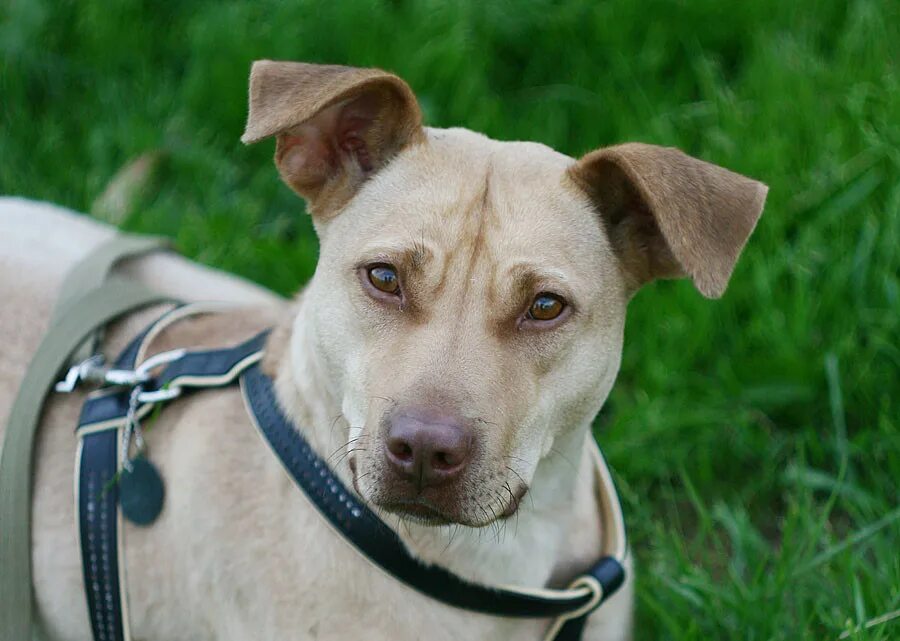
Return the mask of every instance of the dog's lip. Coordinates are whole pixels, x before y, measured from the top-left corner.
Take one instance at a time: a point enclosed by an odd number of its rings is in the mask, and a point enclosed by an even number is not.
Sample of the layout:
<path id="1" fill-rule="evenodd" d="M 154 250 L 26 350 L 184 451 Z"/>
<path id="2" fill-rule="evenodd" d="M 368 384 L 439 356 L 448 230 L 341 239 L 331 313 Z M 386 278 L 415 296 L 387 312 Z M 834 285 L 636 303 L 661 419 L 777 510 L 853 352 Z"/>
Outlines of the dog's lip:
<path id="1" fill-rule="evenodd" d="M 411 517 L 418 521 L 432 525 L 444 525 L 457 522 L 456 519 L 453 519 L 424 499 L 419 498 L 410 500 L 393 500 L 379 503 L 379 507 L 384 510 L 391 513 L 406 517 Z"/>
<path id="2" fill-rule="evenodd" d="M 445 525 L 457 523 L 464 524 L 464 522 L 451 516 L 439 509 L 426 499 L 420 496 L 406 499 L 395 498 L 381 501 L 373 501 L 374 505 L 387 512 L 412 519 L 429 525 Z M 526 485 L 520 485 L 511 493 L 510 500 L 502 512 L 495 518 L 499 520 L 505 520 L 516 514 L 524 497 L 530 488 Z M 364 497 L 358 483 L 357 467 L 355 458 L 352 454 L 349 458 L 352 486 L 358 496 Z"/>
<path id="3" fill-rule="evenodd" d="M 510 501 L 508 503 L 506 507 L 499 517 L 501 519 L 506 519 L 514 515 L 518 510 L 524 497 L 527 493 L 529 488 L 525 485 L 521 485 L 517 489 L 515 493 L 511 493 Z"/>
<path id="4" fill-rule="evenodd" d="M 396 499 L 374 503 L 380 508 L 387 512 L 416 520 L 429 525 L 447 525 L 458 521 L 447 515 L 422 497 L 412 499 Z M 352 483 L 354 489 L 359 496 L 363 496 L 358 483 L 355 459 L 351 458 L 350 463 Z"/>

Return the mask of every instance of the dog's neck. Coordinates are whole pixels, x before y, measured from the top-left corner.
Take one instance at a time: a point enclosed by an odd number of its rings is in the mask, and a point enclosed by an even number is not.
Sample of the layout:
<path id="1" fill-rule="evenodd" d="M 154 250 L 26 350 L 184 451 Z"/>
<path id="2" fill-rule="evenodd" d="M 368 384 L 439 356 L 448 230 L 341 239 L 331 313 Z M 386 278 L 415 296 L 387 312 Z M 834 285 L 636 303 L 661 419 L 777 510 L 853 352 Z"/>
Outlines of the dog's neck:
<path id="1" fill-rule="evenodd" d="M 516 515 L 482 528 L 459 526 L 427 526 L 386 514 L 379 514 L 399 535 L 412 553 L 424 562 L 440 565 L 470 580 L 488 584 L 511 584 L 535 587 L 565 581 L 577 567 L 592 560 L 600 536 L 598 511 L 594 501 L 591 461 L 584 444 L 589 437 L 589 424 L 568 429 L 554 444 L 553 452 L 538 464 L 531 486 Z M 349 426 L 341 410 L 341 400 L 328 385 L 327 367 L 317 352 L 315 331 L 300 316 L 290 326 L 281 327 L 272 335 L 270 354 L 280 355 L 267 362 L 267 369 L 275 378 L 276 391 L 283 408 L 318 453 L 328 461 L 345 485 L 352 487 L 347 451 Z M 576 528 L 588 528 L 590 532 L 580 532 L 573 538 L 569 533 Z"/>

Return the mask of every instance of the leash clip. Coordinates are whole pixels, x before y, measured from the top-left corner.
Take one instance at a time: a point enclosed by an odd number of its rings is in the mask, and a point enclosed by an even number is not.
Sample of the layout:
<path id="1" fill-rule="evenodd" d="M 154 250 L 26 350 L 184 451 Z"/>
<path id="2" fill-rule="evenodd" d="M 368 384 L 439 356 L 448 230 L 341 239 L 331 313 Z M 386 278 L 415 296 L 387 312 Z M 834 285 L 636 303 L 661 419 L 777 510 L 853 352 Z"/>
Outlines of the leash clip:
<path id="1" fill-rule="evenodd" d="M 127 386 L 131 387 L 147 383 L 150 378 L 147 372 L 140 368 L 134 371 L 107 367 L 103 355 L 97 354 L 71 367 L 63 380 L 57 383 L 54 388 L 56 392 L 71 393 L 78 387 L 81 382 L 93 383 L 99 385 Z"/>
<path id="2" fill-rule="evenodd" d="M 73 392 L 80 380 L 88 380 L 93 379 L 97 371 L 102 369 L 104 360 L 102 355 L 97 354 L 69 368 L 67 373 L 63 380 L 56 383 L 54 388 L 56 392 L 67 393 Z"/>
<path id="3" fill-rule="evenodd" d="M 120 369 L 107 367 L 102 354 L 96 354 L 71 367 L 62 381 L 57 382 L 54 387 L 55 391 L 63 393 L 71 393 L 77 388 L 80 382 L 88 382 L 96 384 L 133 387 L 145 384 L 151 380 L 150 372 L 158 366 L 178 360 L 184 356 L 187 350 L 177 349 L 157 354 L 149 358 L 134 370 Z M 181 391 L 175 392 L 176 387 L 169 390 L 161 390 L 154 392 L 142 392 L 141 402 L 158 402 L 172 399 L 178 396 Z"/>

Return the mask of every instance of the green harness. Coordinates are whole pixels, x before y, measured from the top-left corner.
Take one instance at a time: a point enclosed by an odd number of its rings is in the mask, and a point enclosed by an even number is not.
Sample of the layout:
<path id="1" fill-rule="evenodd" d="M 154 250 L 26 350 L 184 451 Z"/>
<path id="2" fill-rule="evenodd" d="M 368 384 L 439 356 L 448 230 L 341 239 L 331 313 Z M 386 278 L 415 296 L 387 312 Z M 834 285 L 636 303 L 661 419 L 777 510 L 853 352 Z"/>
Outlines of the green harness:
<path id="1" fill-rule="evenodd" d="M 45 397 L 69 363 L 82 361 L 93 353 L 103 327 L 113 320 L 135 310 L 152 304 L 170 301 L 171 297 L 156 292 L 136 282 L 109 275 L 119 261 L 169 247 L 168 240 L 156 237 L 118 234 L 94 250 L 71 270 L 65 279 L 47 331 L 29 365 L 11 409 L 0 455 L 0 600 L 0 638 L 4 641 L 25 641 L 42 637 L 34 617 L 32 582 L 31 510 L 34 443 Z"/>

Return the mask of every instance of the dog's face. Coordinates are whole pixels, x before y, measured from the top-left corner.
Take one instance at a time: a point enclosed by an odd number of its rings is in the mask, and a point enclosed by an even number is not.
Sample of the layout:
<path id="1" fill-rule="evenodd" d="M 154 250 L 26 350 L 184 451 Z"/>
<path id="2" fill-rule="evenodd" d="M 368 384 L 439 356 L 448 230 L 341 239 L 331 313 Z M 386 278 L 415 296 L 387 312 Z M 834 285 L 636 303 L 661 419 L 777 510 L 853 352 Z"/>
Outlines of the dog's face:
<path id="1" fill-rule="evenodd" d="M 424 522 L 484 525 L 515 513 L 540 461 L 550 454 L 559 435 L 588 424 L 605 400 L 618 370 L 626 306 L 634 289 L 651 278 L 690 275 L 704 295 L 721 295 L 740 250 L 761 212 L 766 189 L 758 183 L 671 150 L 642 145 L 625 145 L 595 152 L 577 161 L 534 143 L 500 143 L 465 130 L 423 129 L 414 96 L 400 79 L 378 71 L 286 63 L 257 62 L 251 77 L 251 110 L 245 142 L 277 134 L 276 163 L 284 180 L 307 199 L 322 241 L 317 273 L 303 295 L 305 331 L 311 332 L 349 426 L 350 464 L 357 492 L 374 505 Z"/>
<path id="2" fill-rule="evenodd" d="M 343 412 L 352 427 L 352 458 L 358 492 L 377 505 L 432 520 L 482 524 L 515 510 L 540 459 L 548 453 L 559 430 L 584 425 L 597 412 L 610 387 L 618 367 L 627 292 L 614 255 L 588 199 L 565 174 L 571 160 L 538 144 L 498 143 L 464 130 L 427 131 L 427 142 L 408 150 L 366 183 L 340 214 L 321 226 L 321 257 L 315 280 L 305 294 L 321 324 L 337 333 L 321 344 L 343 393 Z"/>

